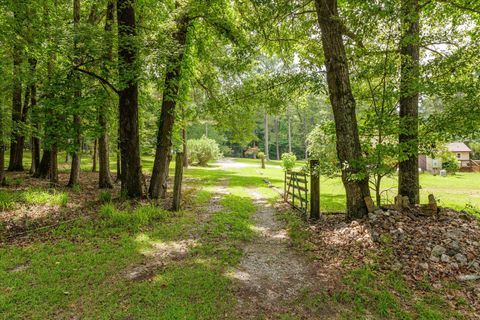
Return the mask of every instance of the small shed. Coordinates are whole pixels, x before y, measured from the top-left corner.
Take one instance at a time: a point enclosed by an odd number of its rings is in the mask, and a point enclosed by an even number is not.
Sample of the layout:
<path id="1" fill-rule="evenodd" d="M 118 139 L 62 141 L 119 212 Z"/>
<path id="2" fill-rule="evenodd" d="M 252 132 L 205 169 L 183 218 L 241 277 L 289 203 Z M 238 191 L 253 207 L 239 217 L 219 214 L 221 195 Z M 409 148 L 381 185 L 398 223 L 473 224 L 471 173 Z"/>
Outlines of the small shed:
<path id="1" fill-rule="evenodd" d="M 447 150 L 455 155 L 455 156 L 460 163 L 460 167 L 466 167 L 467 165 L 470 161 L 470 154 L 471 150 L 465 143 L 461 142 L 454 142 L 446 145 Z"/>

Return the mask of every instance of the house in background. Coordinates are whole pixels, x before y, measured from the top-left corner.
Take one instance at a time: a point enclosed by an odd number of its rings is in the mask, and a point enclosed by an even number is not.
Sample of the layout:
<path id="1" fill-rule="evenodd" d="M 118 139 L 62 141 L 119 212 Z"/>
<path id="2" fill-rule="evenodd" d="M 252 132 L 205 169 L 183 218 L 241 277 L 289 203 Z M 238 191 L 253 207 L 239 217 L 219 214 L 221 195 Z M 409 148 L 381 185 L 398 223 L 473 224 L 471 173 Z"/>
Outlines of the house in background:
<path id="1" fill-rule="evenodd" d="M 476 160 L 470 160 L 470 154 L 471 150 L 465 143 L 461 142 L 452 142 L 454 143 L 449 143 L 445 146 L 448 151 L 452 153 L 459 162 L 459 171 L 464 172 L 480 172 L 480 161 Z M 423 171 L 425 171 L 436 174 L 442 169 L 442 160 L 439 158 L 435 158 L 435 159 L 425 155 L 419 155 L 419 168 Z"/>

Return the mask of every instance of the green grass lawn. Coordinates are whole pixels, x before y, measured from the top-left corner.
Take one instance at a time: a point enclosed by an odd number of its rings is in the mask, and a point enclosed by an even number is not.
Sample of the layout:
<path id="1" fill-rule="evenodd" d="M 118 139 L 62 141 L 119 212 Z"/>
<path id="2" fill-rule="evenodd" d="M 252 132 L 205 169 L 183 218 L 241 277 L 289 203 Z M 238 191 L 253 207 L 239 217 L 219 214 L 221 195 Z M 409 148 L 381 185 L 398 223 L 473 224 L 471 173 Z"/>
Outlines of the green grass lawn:
<path id="1" fill-rule="evenodd" d="M 25 238 L 22 242 L 0 246 L 0 318 L 8 319 L 217 319 L 233 312 L 236 301 L 229 272 L 240 260 L 242 243 L 251 240 L 254 235 L 251 218 L 255 210 L 251 198 L 247 197 L 244 188 L 251 185 L 244 178 L 226 175 L 212 167 L 203 169 L 193 168 L 187 171 L 185 176 L 195 183 L 195 189 L 187 194 L 188 209 L 175 214 L 150 205 L 140 206 L 114 199 L 113 203 L 109 202 L 110 197 L 102 192 L 93 215 L 82 215 L 73 221 L 53 228 L 34 231 L 31 238 Z M 155 249 L 163 244 L 174 244 L 193 239 L 196 243 L 184 258 L 148 270 L 146 277 L 139 280 L 128 279 L 125 275 L 136 266 L 148 266 L 155 257 Z M 6 190 L 0 192 L 13 198 L 13 204 L 41 204 L 63 205 L 61 197 L 46 190 L 34 190 L 17 193 Z M 200 217 L 206 214 L 214 186 L 220 184 L 219 179 L 227 179 L 230 191 L 219 199 L 222 209 L 210 215 L 208 221 L 199 224 Z"/>
<path id="2" fill-rule="evenodd" d="M 421 189 L 420 191 L 421 201 L 426 202 L 429 194 L 434 194 L 441 206 L 450 207 L 459 210 L 466 209 L 472 211 L 476 210 L 480 212 L 480 173 L 459 173 L 445 177 L 438 176 L 434 176 L 428 173 L 420 174 L 420 181 Z M 333 178 L 321 177 L 320 183 L 321 205 L 321 211 L 345 211 L 345 192 L 340 178 Z M 246 159 L 234 160 L 247 164 L 258 165 L 258 167 L 247 167 L 240 170 L 236 170 L 235 174 L 241 175 L 247 177 L 261 176 L 267 179 L 278 188 L 283 189 L 284 177 L 284 172 L 279 168 L 280 162 L 275 160 L 267 162 L 266 169 L 260 169 L 260 160 Z M 393 199 L 396 194 L 397 181 L 396 177 L 385 178 L 382 185 L 382 190 L 389 190 L 384 193 L 385 201 L 393 202 Z M 305 162 L 298 162 L 298 166 L 303 166 Z"/>

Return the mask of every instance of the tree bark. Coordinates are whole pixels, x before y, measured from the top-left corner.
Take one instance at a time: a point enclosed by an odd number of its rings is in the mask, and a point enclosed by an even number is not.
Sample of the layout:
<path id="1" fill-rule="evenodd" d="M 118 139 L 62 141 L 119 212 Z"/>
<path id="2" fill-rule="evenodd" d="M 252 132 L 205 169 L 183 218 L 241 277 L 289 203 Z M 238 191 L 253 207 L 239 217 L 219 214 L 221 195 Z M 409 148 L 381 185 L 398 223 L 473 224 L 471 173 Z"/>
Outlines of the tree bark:
<path id="1" fill-rule="evenodd" d="M 98 139 L 95 139 L 94 144 L 94 148 L 92 158 L 92 172 L 96 172 L 97 170 L 97 155 L 98 143 Z"/>
<path id="2" fill-rule="evenodd" d="M 362 156 L 355 111 L 356 103 L 352 93 L 349 76 L 348 64 L 342 36 L 343 27 L 338 15 L 337 0 L 315 0 L 316 9 L 320 28 L 326 68 L 330 100 L 332 105 L 336 127 L 337 149 L 337 154 L 342 167 L 342 180 L 346 191 L 347 205 L 347 219 L 352 219 L 364 217 L 368 212 L 364 198 L 370 195 L 367 175 L 361 179 L 353 179 L 352 175 L 363 172 Z"/>
<path id="3" fill-rule="evenodd" d="M 23 147 L 21 144 L 21 137 L 22 135 L 20 131 L 22 129 L 20 124 L 22 117 L 22 83 L 20 77 L 20 72 L 22 61 L 22 50 L 19 45 L 15 44 L 13 51 L 13 61 L 12 84 L 12 130 L 10 149 L 10 157 L 8 171 L 23 171 L 23 165 L 22 161 L 23 151 Z M 15 13 L 16 20 L 19 14 Z"/>
<path id="4" fill-rule="evenodd" d="M 292 148 L 291 127 L 291 119 L 290 110 L 287 110 L 288 124 L 288 152 L 290 153 L 292 152 Z"/>
<path id="5" fill-rule="evenodd" d="M 142 186 L 142 178 L 140 154 L 139 139 L 138 110 L 138 89 L 137 70 L 135 65 L 137 58 L 135 6 L 135 0 L 117 0 L 117 7 L 118 33 L 119 43 L 118 47 L 119 67 L 119 77 L 122 83 L 122 88 L 119 93 L 119 114 L 120 138 L 121 160 L 121 186 L 122 194 L 130 198 L 138 198 L 143 195 Z"/>
<path id="6" fill-rule="evenodd" d="M 38 169 L 40 161 L 40 140 L 36 135 L 39 129 L 38 121 L 32 120 L 35 131 L 31 138 L 31 155 L 32 159 L 30 171 L 30 174 L 34 175 Z M 37 60 L 33 58 L 29 58 L 30 69 L 32 74 L 31 75 L 33 79 L 30 85 L 30 111 L 32 116 L 37 105 L 37 89 L 35 77 L 36 77 L 36 70 Z"/>
<path id="7" fill-rule="evenodd" d="M 188 155 L 187 136 L 187 129 L 184 127 L 182 130 L 182 135 L 183 153 L 183 166 L 186 168 L 188 168 Z"/>
<path id="8" fill-rule="evenodd" d="M 4 125 L 3 121 L 4 117 L 3 107 L 4 106 L 0 105 L 0 185 L 4 185 L 5 174 L 4 169 L 5 171 L 5 152 L 4 133 Z"/>
<path id="9" fill-rule="evenodd" d="M 265 151 L 265 158 L 268 162 L 270 160 L 269 153 L 269 131 L 268 116 L 266 112 L 264 115 L 264 141 L 265 147 L 264 145 Z"/>
<path id="10" fill-rule="evenodd" d="M 414 204 L 419 203 L 419 183 L 418 160 L 418 114 L 419 94 L 418 90 L 419 78 L 419 44 L 420 30 L 419 23 L 420 17 L 418 12 L 419 8 L 419 0 L 402 0 L 401 19 L 402 31 L 402 35 L 400 47 L 401 59 L 400 90 L 400 127 L 399 142 L 401 149 L 402 156 L 399 162 L 399 178 L 398 193 L 403 196 L 408 196 L 410 203 Z"/>
<path id="11" fill-rule="evenodd" d="M 99 112 L 99 125 L 101 130 L 101 134 L 99 138 L 99 188 L 112 188 L 113 186 L 110 170 L 109 148 L 108 137 L 107 105 L 101 104 Z M 111 35 L 113 29 L 114 17 L 114 2 L 110 0 L 107 5 L 107 13 L 104 31 L 107 38 L 106 40 L 108 44 L 105 57 L 106 62 L 111 63 L 113 59 L 113 41 Z M 109 75 L 108 65 L 104 65 L 104 74 Z"/>
<path id="12" fill-rule="evenodd" d="M 34 173 L 34 177 L 44 179 L 48 177 L 49 173 L 49 167 L 50 163 L 51 151 L 48 149 L 44 149 L 42 157 L 38 167 L 35 174 Z"/>
<path id="13" fill-rule="evenodd" d="M 49 169 L 49 177 L 50 185 L 53 187 L 58 186 L 59 179 L 58 178 L 58 159 L 57 161 L 58 151 L 57 144 L 55 143 L 52 147 L 51 149 Z"/>
<path id="14" fill-rule="evenodd" d="M 275 135 L 276 153 L 276 160 L 280 160 L 280 155 L 279 138 L 279 120 L 277 116 L 275 119 L 275 128 L 274 126 L 275 131 Z"/>
<path id="15" fill-rule="evenodd" d="M 167 68 L 159 126 L 157 138 L 157 144 L 153 170 L 149 190 L 150 198 L 164 198 L 166 195 L 169 166 L 172 141 L 172 133 L 175 120 L 175 110 L 180 86 L 182 65 L 187 37 L 188 19 L 184 14 L 177 21 L 177 31 L 172 35 L 177 46 L 168 63 Z"/>
<path id="16" fill-rule="evenodd" d="M 81 90 L 81 81 L 78 73 L 75 73 L 73 81 L 75 86 L 74 97 L 74 106 L 75 106 L 73 118 L 74 138 L 74 152 L 72 152 L 72 162 L 68 186 L 72 187 L 79 184 L 80 174 L 80 168 L 81 160 L 80 156 L 81 140 L 81 121 L 80 112 L 78 106 L 82 95 Z M 74 64 L 78 65 L 81 60 L 78 50 L 78 31 L 80 22 L 81 14 L 80 0 L 73 0 L 73 10 L 74 32 L 74 56 L 75 54 Z"/>

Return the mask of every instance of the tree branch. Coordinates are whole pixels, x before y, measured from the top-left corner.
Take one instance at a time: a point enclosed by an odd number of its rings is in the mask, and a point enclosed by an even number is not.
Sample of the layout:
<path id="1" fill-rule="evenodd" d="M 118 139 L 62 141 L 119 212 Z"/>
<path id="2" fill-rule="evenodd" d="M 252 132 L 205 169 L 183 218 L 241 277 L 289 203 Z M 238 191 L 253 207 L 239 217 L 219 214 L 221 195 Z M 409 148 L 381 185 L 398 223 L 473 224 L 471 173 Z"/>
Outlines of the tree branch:
<path id="1" fill-rule="evenodd" d="M 97 79 L 98 80 L 102 83 L 106 85 L 111 89 L 117 94 L 118 94 L 119 96 L 120 92 L 114 85 L 112 85 L 109 81 L 93 72 L 83 69 L 82 69 L 78 67 L 74 67 L 74 71 L 78 71 L 85 74 Z"/>

